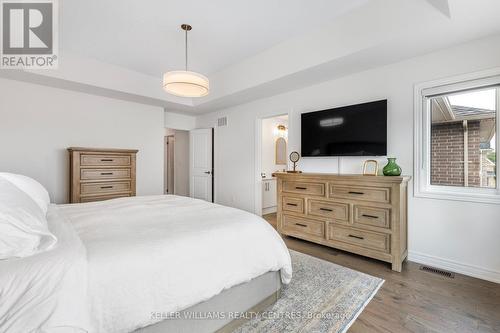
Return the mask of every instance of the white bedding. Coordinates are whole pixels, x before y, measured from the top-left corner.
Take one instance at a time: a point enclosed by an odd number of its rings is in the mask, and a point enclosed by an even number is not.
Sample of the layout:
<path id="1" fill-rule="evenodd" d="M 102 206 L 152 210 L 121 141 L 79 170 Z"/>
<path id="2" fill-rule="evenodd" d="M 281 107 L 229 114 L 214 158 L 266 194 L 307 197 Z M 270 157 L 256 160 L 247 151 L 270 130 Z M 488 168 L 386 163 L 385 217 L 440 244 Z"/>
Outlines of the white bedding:
<path id="1" fill-rule="evenodd" d="M 59 214 L 56 205 L 50 205 L 48 212 L 48 227 L 58 240 L 56 244 L 52 249 L 24 258 L 12 258 L 5 260 L 0 260 L 0 332 L 39 332 L 50 333 L 88 332 L 92 331 L 88 315 L 89 311 L 87 295 L 87 260 L 84 246 L 73 228 Z"/>
<path id="2" fill-rule="evenodd" d="M 271 226 L 261 218 L 247 212 L 188 198 L 168 195 L 116 199 L 104 202 L 58 206 L 57 210 L 71 222 L 87 249 L 90 306 L 93 323 L 97 332 L 126 332 L 158 322 L 151 314 L 155 312 L 168 313 L 184 309 L 218 294 L 225 289 L 250 280 L 269 271 L 281 271 L 282 282 L 290 282 L 292 271 L 289 253 L 283 241 Z"/>

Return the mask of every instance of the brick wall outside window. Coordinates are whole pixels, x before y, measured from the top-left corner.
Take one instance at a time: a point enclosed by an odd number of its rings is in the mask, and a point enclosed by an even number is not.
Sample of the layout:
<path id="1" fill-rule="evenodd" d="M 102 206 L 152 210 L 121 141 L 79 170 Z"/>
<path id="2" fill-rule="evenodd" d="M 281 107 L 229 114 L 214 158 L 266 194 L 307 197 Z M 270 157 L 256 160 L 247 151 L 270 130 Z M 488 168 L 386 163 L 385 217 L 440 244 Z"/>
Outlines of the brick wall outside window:
<path id="1" fill-rule="evenodd" d="M 462 122 L 450 123 L 433 124 L 431 128 L 431 184 L 436 185 L 459 186 L 464 186 L 464 130 Z M 469 153 L 468 160 L 469 176 L 468 178 L 469 186 L 480 187 L 480 161 L 481 157 L 480 148 L 480 137 L 479 135 L 480 121 L 468 121 L 468 145 Z"/>

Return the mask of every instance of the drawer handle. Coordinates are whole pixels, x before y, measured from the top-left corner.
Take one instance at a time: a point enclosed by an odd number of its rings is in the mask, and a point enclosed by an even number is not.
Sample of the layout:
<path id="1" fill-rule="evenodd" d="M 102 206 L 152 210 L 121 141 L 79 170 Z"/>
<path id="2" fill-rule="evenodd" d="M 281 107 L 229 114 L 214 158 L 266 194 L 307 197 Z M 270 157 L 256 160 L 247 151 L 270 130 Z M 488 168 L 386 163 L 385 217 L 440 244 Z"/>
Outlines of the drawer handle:
<path id="1" fill-rule="evenodd" d="M 300 190 L 307 190 L 307 187 L 302 187 L 296 186 L 295 189 Z"/>
<path id="2" fill-rule="evenodd" d="M 295 223 L 295 225 L 303 227 L 307 227 L 307 225 L 305 224 L 299 223 Z"/>
<path id="3" fill-rule="evenodd" d="M 334 210 L 327 208 L 325 208 L 321 207 L 320 210 L 325 211 L 331 212 Z"/>
<path id="4" fill-rule="evenodd" d="M 291 203 L 287 203 L 288 206 L 299 206 L 297 204 Z"/>
<path id="5" fill-rule="evenodd" d="M 101 175 L 113 175 L 113 172 L 101 172 Z"/>
<path id="6" fill-rule="evenodd" d="M 379 217 L 377 216 L 365 214 L 362 214 L 362 216 L 367 218 L 378 219 Z"/>
<path id="7" fill-rule="evenodd" d="M 362 192 L 350 191 L 347 193 L 351 194 L 360 195 L 364 195 L 364 193 Z"/>
<path id="8" fill-rule="evenodd" d="M 99 188 L 104 189 L 111 189 L 114 187 L 112 186 L 102 186 Z"/>
<path id="9" fill-rule="evenodd" d="M 99 161 L 104 162 L 112 162 L 115 160 L 111 159 L 102 159 Z"/>
<path id="10" fill-rule="evenodd" d="M 348 237 L 349 237 L 362 240 L 365 238 L 363 237 L 349 234 Z"/>

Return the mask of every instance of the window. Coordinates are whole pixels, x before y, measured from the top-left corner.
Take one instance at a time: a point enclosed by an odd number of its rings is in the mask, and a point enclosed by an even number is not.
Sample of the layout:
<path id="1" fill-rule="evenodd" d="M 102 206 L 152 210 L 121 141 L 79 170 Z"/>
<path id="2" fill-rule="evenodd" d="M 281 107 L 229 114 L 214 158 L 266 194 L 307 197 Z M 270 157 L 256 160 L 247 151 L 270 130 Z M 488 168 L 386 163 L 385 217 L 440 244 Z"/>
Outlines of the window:
<path id="1" fill-rule="evenodd" d="M 496 160 L 499 141 L 498 133 L 500 128 L 498 119 L 500 112 L 500 70 L 473 74 L 466 77 L 444 80 L 416 85 L 415 92 L 415 196 L 485 202 L 500 203 L 500 186 L 497 176 L 500 169 Z"/>

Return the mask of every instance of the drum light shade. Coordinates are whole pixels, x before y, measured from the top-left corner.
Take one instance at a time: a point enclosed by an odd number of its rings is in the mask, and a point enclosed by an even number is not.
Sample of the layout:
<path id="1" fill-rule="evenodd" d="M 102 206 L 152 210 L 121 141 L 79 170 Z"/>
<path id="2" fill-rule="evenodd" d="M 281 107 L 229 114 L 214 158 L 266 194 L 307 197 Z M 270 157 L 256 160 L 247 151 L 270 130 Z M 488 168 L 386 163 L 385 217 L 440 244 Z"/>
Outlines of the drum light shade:
<path id="1" fill-rule="evenodd" d="M 188 32 L 192 30 L 192 26 L 188 24 L 182 24 L 181 28 L 185 33 L 185 70 L 170 71 L 163 74 L 163 89 L 170 94 L 183 97 L 201 97 L 209 94 L 209 82 L 208 78 L 201 74 L 194 72 L 188 70 Z"/>
<path id="2" fill-rule="evenodd" d="M 163 75 L 163 89 L 167 92 L 174 95 L 184 97 L 200 97 L 208 95 L 209 91 L 209 82 L 208 78 L 201 74 L 194 72 L 180 70 L 182 71 L 172 71 L 168 72 Z"/>

